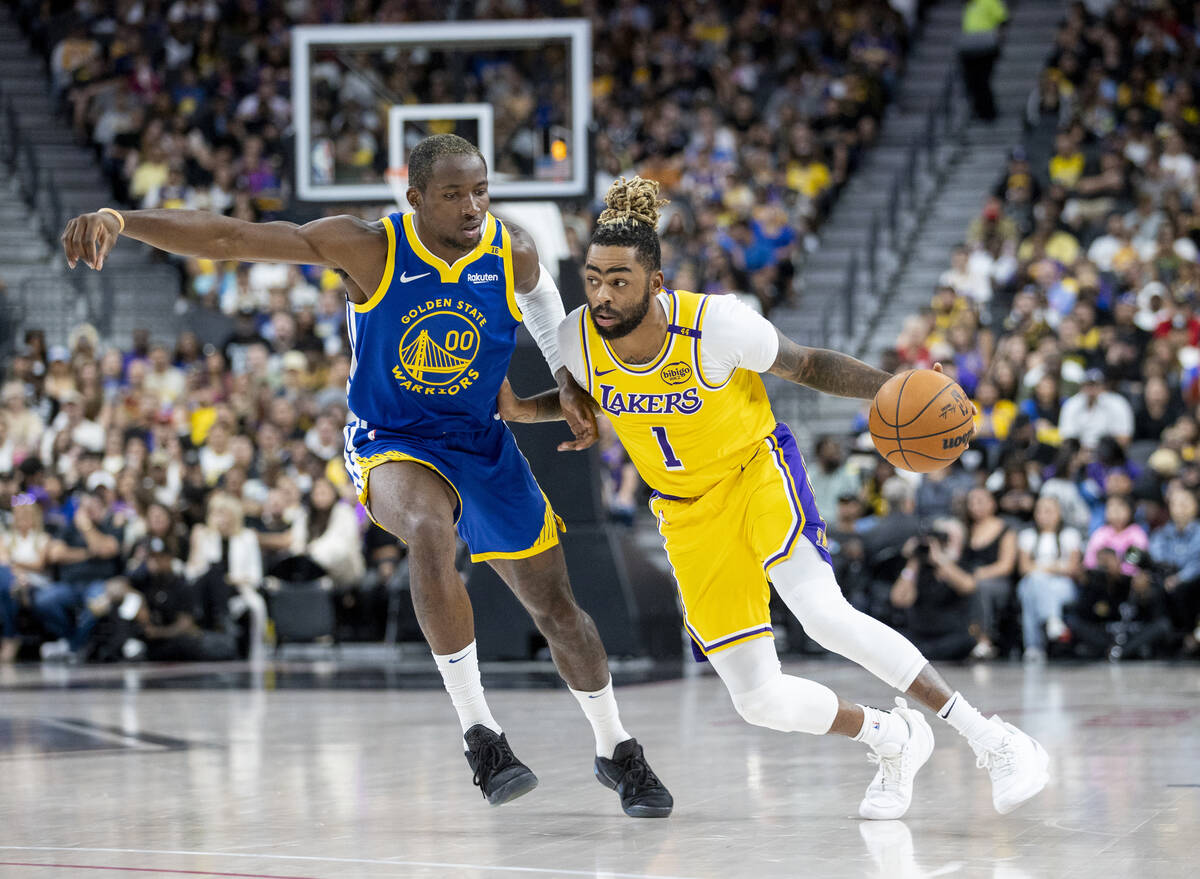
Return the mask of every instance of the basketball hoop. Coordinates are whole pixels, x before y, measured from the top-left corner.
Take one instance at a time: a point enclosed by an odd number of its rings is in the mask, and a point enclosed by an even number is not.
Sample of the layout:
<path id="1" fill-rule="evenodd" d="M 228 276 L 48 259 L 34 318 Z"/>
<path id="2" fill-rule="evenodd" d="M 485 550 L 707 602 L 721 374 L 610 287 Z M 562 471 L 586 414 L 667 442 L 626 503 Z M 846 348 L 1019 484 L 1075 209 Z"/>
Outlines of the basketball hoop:
<path id="1" fill-rule="evenodd" d="M 412 208 L 409 204 L 406 193 L 409 186 L 408 166 L 406 165 L 390 167 L 385 171 L 385 177 L 394 197 L 397 211 L 404 213 L 411 212 Z"/>

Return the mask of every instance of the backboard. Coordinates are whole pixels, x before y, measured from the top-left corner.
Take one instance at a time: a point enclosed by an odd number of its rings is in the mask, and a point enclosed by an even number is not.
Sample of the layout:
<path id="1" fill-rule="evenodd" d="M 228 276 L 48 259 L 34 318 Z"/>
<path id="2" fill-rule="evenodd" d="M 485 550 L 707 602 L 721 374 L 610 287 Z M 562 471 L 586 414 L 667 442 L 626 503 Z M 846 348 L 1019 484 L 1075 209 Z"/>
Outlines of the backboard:
<path id="1" fill-rule="evenodd" d="M 295 27 L 292 40 L 292 95 L 296 142 L 296 195 L 305 201 L 392 202 L 386 170 L 405 166 L 410 147 L 429 133 L 454 132 L 475 142 L 488 160 L 491 192 L 494 199 L 557 199 L 583 196 L 588 188 L 587 132 L 591 113 L 591 22 L 580 19 L 312 26 Z"/>

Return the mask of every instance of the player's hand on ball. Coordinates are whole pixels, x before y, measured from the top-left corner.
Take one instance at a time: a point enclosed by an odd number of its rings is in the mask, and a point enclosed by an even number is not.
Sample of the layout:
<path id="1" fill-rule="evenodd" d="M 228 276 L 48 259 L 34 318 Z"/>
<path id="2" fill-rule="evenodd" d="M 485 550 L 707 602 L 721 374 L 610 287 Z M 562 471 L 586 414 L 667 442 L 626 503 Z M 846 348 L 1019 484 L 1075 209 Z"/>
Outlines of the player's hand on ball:
<path id="1" fill-rule="evenodd" d="M 944 374 L 944 368 L 941 362 L 937 362 L 930 368 L 935 372 Z M 978 408 L 973 401 L 970 404 L 975 416 L 978 417 L 979 413 Z"/>
<path id="2" fill-rule="evenodd" d="M 121 220 L 111 212 L 92 212 L 72 218 L 67 224 L 61 238 L 67 262 L 72 270 L 81 260 L 95 271 L 101 269 L 107 255 L 112 249 L 118 239 L 121 228 Z"/>

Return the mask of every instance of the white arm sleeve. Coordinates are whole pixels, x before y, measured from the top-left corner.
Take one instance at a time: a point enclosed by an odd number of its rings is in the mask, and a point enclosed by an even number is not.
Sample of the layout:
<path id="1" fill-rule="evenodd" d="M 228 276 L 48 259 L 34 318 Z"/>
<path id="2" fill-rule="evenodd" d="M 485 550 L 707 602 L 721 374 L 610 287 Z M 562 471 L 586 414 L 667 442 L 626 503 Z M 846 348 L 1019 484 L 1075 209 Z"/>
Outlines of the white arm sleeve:
<path id="1" fill-rule="evenodd" d="M 553 376 L 563 364 L 559 353 L 557 330 L 565 315 L 560 293 L 550 273 L 544 265 L 539 264 L 539 278 L 533 289 L 526 293 L 516 293 L 515 298 L 523 316 L 524 322 L 547 362 Z"/>
<path id="2" fill-rule="evenodd" d="M 586 389 L 588 384 L 581 344 L 580 333 L 580 313 L 585 306 L 580 306 L 564 319 L 557 328 L 557 336 L 558 352 L 562 363 L 580 386 Z"/>
<path id="3" fill-rule="evenodd" d="M 759 313 L 743 303 L 734 295 L 718 294 L 710 296 L 705 312 L 702 328 L 701 351 L 702 366 L 706 382 L 712 385 L 722 385 L 738 367 L 760 373 L 768 371 L 774 363 L 778 353 L 778 335 L 774 325 Z"/>

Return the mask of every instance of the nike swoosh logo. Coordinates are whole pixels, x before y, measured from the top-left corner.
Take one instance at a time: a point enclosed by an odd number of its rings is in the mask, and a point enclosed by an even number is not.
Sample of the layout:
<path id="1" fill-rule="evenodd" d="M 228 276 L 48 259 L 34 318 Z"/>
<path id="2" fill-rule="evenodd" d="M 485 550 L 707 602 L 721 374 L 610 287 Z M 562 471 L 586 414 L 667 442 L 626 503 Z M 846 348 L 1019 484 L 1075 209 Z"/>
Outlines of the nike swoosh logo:
<path id="1" fill-rule="evenodd" d="M 617 370 L 613 369 L 610 369 L 602 371 L 598 369 L 594 369 L 594 374 L 596 377 L 600 377 Z"/>
<path id="2" fill-rule="evenodd" d="M 456 658 L 450 659 L 448 662 L 452 664 L 456 663 L 466 658 L 473 652 L 473 648 L 469 650 L 461 656 Z"/>
<path id="3" fill-rule="evenodd" d="M 588 699 L 594 699 L 599 698 L 604 695 L 606 694 L 602 693 L 598 693 L 600 694 L 595 694 L 589 695 Z"/>
<path id="4" fill-rule="evenodd" d="M 430 275 L 432 272 L 427 272 L 422 274 L 408 277 L 406 273 L 402 273 L 400 280 L 401 283 L 408 283 Z"/>

